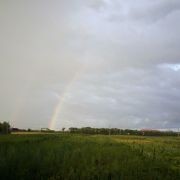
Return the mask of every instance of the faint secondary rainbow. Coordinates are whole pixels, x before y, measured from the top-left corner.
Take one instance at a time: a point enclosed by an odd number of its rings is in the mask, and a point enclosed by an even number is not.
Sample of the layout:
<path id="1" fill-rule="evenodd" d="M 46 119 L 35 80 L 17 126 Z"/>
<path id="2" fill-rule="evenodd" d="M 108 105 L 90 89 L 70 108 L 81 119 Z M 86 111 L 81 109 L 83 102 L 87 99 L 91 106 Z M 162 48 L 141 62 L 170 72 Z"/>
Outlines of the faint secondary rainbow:
<path id="1" fill-rule="evenodd" d="M 59 100 L 53 111 L 52 117 L 51 117 L 49 125 L 49 129 L 55 129 L 55 126 L 57 122 L 60 112 L 64 103 L 65 97 L 66 99 L 67 94 L 72 87 L 72 86 L 76 80 L 77 81 L 79 79 L 81 74 L 82 74 L 83 70 L 82 68 L 82 70 L 76 73 L 73 77 L 69 84 L 66 86 L 64 91 L 61 96 L 60 98 L 59 96 Z"/>

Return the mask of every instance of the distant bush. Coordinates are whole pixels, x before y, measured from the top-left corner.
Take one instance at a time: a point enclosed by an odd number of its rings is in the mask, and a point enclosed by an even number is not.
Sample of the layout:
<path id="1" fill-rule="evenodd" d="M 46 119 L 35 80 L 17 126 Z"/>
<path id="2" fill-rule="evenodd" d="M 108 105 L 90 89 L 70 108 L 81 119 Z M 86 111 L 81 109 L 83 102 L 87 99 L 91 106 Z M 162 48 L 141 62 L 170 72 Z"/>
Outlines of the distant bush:
<path id="1" fill-rule="evenodd" d="M 10 134 L 10 126 L 8 122 L 5 122 L 1 123 L 0 121 L 0 134 Z"/>

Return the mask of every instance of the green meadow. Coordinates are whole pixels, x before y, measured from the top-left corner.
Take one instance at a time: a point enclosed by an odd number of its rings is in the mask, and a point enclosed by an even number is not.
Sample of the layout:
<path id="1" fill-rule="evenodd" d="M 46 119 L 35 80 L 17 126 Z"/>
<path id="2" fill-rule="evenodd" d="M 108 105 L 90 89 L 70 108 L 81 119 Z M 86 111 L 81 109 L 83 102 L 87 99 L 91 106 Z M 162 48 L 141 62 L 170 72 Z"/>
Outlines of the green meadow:
<path id="1" fill-rule="evenodd" d="M 0 135 L 0 180 L 24 180 L 41 180 L 45 179 L 54 180 L 58 179 L 87 180 L 110 179 L 135 180 L 176 180 L 180 179 L 180 137 L 156 137 L 130 136 L 87 135 L 63 134 L 57 134 L 24 134 Z"/>

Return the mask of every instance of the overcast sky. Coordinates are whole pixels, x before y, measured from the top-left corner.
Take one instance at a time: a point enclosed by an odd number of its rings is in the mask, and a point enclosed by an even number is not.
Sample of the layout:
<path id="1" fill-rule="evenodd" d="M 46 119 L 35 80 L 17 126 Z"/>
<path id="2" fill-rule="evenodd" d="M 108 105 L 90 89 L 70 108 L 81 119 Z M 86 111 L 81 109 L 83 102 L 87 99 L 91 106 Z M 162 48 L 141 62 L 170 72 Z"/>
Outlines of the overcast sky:
<path id="1" fill-rule="evenodd" d="M 134 128 L 180 128 L 180 0 L 52 0 L 0 0 L 0 115 L 0 121 L 9 121 L 14 127 L 25 128 L 34 128 L 49 127 L 53 129 L 59 129 L 63 127 L 80 127 L 84 126 L 99 127 Z"/>

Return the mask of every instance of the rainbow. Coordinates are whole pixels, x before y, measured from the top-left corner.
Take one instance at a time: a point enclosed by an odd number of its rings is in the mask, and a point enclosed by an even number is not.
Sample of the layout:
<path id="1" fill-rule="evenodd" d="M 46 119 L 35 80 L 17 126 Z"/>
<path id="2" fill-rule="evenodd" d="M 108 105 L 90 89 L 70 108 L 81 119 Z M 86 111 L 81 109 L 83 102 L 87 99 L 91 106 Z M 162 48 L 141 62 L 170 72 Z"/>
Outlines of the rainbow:
<path id="1" fill-rule="evenodd" d="M 52 115 L 50 119 L 49 126 L 48 125 L 49 129 L 55 129 L 56 124 L 58 120 L 58 118 L 60 114 L 60 112 L 63 106 L 65 98 L 66 98 L 69 91 L 72 87 L 72 86 L 80 77 L 80 76 L 82 73 L 84 69 L 82 67 L 81 71 L 76 72 L 69 84 L 65 87 L 64 91 L 59 99 L 57 104 L 54 109 Z"/>

